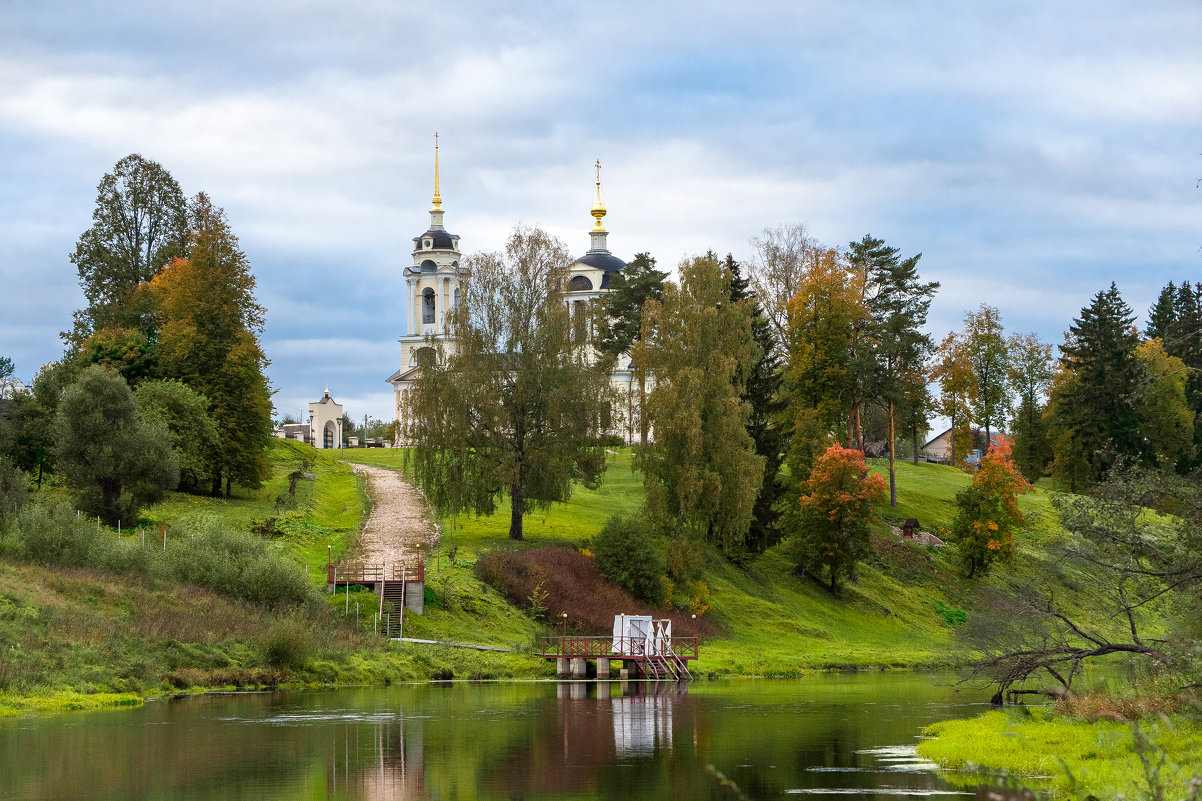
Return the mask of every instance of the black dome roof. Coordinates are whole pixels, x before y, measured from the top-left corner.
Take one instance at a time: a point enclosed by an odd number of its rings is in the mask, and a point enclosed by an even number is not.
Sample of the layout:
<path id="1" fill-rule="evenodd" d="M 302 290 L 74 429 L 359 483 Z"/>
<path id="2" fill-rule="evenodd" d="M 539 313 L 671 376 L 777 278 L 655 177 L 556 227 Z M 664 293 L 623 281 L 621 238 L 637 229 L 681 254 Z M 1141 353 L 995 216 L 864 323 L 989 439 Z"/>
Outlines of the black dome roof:
<path id="1" fill-rule="evenodd" d="M 423 239 L 432 239 L 433 245 L 433 249 L 454 250 L 455 246 L 453 239 L 453 235 L 442 229 L 437 230 L 431 229 L 418 237 L 414 237 L 414 241 L 417 245 L 416 250 L 421 250 L 420 244 Z"/>
<path id="2" fill-rule="evenodd" d="M 620 259 L 607 252 L 592 252 L 590 251 L 578 259 L 573 263 L 583 264 L 591 268 L 603 270 L 607 274 L 611 274 L 620 272 L 626 267 L 626 263 Z"/>

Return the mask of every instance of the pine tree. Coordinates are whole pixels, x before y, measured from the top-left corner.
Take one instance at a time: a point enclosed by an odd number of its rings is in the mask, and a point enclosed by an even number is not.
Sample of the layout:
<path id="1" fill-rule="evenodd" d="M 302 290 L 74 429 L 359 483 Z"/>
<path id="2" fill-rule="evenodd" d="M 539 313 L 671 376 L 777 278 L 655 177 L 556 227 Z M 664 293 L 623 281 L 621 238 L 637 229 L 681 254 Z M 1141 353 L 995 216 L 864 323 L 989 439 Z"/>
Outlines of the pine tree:
<path id="1" fill-rule="evenodd" d="M 655 269 L 655 259 L 645 252 L 637 254 L 621 272 L 610 277 L 609 292 L 602 296 L 598 306 L 596 346 L 601 352 L 617 358 L 633 353 L 641 344 L 641 327 L 644 305 L 649 300 L 659 300 L 663 294 L 663 285 L 668 273 Z M 647 374 L 640 366 L 645 360 L 633 359 L 639 387 L 638 410 L 641 446 L 647 445 L 648 433 L 645 411 Z"/>
<path id="2" fill-rule="evenodd" d="M 741 265 L 728 253 L 722 265 L 731 275 L 731 302 L 747 302 L 751 308 L 751 332 L 756 348 L 755 359 L 743 379 L 742 399 L 749 407 L 747 430 L 755 444 L 756 453 L 764 460 L 764 472 L 761 487 L 754 506 L 752 522 L 745 541 L 749 551 L 761 552 L 780 540 L 778 501 L 785 488 L 780 474 L 786 441 L 785 431 L 780 418 L 785 406 L 780 394 L 782 370 L 773 326 L 767 318 L 757 296 L 750 290 L 750 282 L 742 276 Z"/>
<path id="3" fill-rule="evenodd" d="M 1139 338 L 1133 326 L 1134 314 L 1122 298 L 1116 285 L 1112 283 L 1109 289 L 1098 293 L 1071 326 L 1064 344 L 1060 346 L 1062 362 L 1071 379 L 1061 382 L 1054 406 L 1056 437 L 1056 473 L 1067 480 L 1072 490 L 1080 489 L 1079 483 L 1092 484 L 1100 480 L 1120 458 L 1143 459 L 1146 454 L 1142 436 L 1143 422 L 1137 408 L 1142 372 L 1135 353 Z"/>

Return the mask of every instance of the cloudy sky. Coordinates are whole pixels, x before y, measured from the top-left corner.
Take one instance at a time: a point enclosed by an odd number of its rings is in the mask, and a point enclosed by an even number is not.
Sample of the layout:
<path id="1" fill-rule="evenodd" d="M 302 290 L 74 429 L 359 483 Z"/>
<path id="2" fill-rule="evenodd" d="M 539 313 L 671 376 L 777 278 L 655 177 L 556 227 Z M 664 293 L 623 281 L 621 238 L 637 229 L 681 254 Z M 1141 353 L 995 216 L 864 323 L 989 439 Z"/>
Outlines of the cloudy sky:
<path id="1" fill-rule="evenodd" d="M 212 0 L 203 3 L 4 0 L 0 18 L 0 355 L 11 355 L 22 380 L 62 353 L 58 335 L 83 300 L 68 254 L 91 221 L 98 181 L 122 156 L 135 151 L 166 166 L 189 195 L 202 190 L 225 209 L 258 278 L 258 296 L 268 310 L 264 343 L 279 412 L 301 413 L 326 385 L 351 414 L 391 417 L 391 390 L 383 381 L 400 365 L 397 338 L 405 328 L 401 271 L 429 218 L 433 132 L 440 132 L 445 222 L 467 252 L 499 249 L 516 222 L 542 225 L 581 253 L 587 248 L 594 159 L 602 160 L 610 248 L 622 258 L 646 250 L 667 266 L 707 249 L 751 259 L 749 240 L 768 226 L 802 222 L 822 242 L 839 247 L 870 232 L 908 254 L 922 252 L 922 274 L 943 284 L 931 312 L 931 331 L 940 337 L 981 301 L 997 306 L 1008 329 L 1037 332 L 1053 343 L 1094 293 L 1114 280 L 1141 316 L 1166 281 L 1202 278 L 1202 3 L 1183 2 L 708 2 L 352 2 Z"/>

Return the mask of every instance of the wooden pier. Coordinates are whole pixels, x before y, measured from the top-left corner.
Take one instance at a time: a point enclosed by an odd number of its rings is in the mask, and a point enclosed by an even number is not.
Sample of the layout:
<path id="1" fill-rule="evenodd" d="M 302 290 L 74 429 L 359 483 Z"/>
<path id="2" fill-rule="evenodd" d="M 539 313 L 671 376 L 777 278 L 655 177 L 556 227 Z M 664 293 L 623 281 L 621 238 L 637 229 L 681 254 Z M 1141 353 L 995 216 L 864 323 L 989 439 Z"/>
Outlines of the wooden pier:
<path id="1" fill-rule="evenodd" d="M 622 661 L 622 678 L 635 678 L 679 681 L 691 679 L 688 663 L 698 658 L 699 649 L 697 637 L 683 637 L 661 638 L 641 636 L 635 637 L 603 635 L 599 636 L 577 636 L 541 637 L 540 657 L 556 660 L 557 675 L 562 677 L 585 678 L 590 675 L 588 660 L 595 662 L 595 676 L 599 679 L 611 678 L 612 661 Z"/>

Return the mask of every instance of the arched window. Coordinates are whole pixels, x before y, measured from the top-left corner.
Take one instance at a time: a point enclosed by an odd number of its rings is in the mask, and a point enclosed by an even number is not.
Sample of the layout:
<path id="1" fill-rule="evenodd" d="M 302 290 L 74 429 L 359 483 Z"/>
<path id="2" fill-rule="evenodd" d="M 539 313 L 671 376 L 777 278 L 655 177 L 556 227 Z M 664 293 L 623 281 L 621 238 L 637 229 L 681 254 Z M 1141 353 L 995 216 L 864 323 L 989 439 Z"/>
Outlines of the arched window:
<path id="1" fill-rule="evenodd" d="M 415 351 L 414 357 L 416 365 L 424 366 L 432 363 L 435 357 L 435 350 L 429 346 L 420 348 Z"/>
<path id="2" fill-rule="evenodd" d="M 427 259 L 421 263 L 420 268 L 421 272 L 434 272 L 438 269 L 436 264 L 433 260 Z"/>
<path id="3" fill-rule="evenodd" d="M 582 275 L 578 275 L 573 277 L 570 281 L 569 287 L 570 291 L 591 291 L 593 287 L 592 283 L 588 277 Z"/>
<path id="4" fill-rule="evenodd" d="M 435 291 L 431 288 L 426 288 L 422 293 L 422 320 L 423 324 L 431 324 L 435 322 Z"/>
<path id="5" fill-rule="evenodd" d="M 331 449 L 335 447 L 335 427 L 333 421 L 328 421 L 324 429 L 323 444 L 323 448 L 327 449 Z"/>

